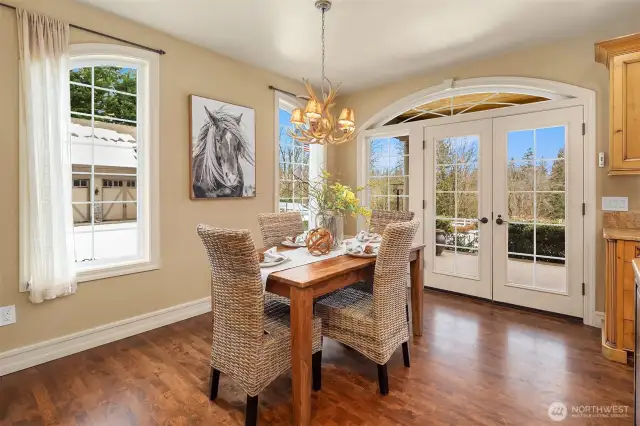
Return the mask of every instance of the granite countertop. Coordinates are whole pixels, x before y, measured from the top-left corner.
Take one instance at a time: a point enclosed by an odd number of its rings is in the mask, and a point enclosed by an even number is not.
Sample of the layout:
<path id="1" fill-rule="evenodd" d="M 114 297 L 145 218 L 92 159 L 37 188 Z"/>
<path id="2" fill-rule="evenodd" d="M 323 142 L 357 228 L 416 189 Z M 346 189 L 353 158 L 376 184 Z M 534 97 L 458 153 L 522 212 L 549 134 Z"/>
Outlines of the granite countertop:
<path id="1" fill-rule="evenodd" d="M 636 279 L 640 284 L 640 259 L 635 259 L 632 262 L 635 273 Z"/>
<path id="2" fill-rule="evenodd" d="M 640 241 L 640 229 L 613 228 L 603 228 L 603 237 L 606 239 L 627 240 L 630 241 Z M 640 265 L 637 266 L 640 268 Z"/>

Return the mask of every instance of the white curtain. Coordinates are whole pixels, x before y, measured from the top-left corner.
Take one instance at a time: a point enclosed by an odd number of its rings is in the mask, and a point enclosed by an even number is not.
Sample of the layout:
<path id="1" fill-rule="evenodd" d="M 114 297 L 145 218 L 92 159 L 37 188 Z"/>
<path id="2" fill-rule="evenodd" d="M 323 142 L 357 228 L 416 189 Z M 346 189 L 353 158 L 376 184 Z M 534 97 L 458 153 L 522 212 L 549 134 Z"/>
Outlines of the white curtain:
<path id="1" fill-rule="evenodd" d="M 75 293 L 77 286 L 74 261 L 71 158 L 68 125 L 70 113 L 69 86 L 69 24 L 17 8 L 20 76 L 20 139 L 25 157 L 26 175 L 24 202 L 27 212 L 21 217 L 27 221 L 25 240 L 20 243 L 26 245 L 25 271 L 29 286 L 30 300 L 34 303 Z"/>

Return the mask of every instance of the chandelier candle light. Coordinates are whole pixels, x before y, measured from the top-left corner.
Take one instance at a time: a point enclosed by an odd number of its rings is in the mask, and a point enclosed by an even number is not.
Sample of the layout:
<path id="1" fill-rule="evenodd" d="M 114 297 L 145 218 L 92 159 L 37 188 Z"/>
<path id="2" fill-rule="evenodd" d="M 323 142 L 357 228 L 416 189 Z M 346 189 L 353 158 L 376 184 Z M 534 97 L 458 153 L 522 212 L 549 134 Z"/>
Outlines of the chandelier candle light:
<path id="1" fill-rule="evenodd" d="M 336 123 L 335 117 L 330 113 L 330 108 L 334 106 L 334 102 L 340 85 L 334 90 L 329 79 L 325 77 L 325 14 L 332 6 L 331 0 L 316 0 L 315 5 L 322 13 L 322 65 L 321 98 L 317 97 L 309 81 L 303 79 L 309 98 L 305 109 L 297 108 L 293 110 L 290 121 L 295 127 L 295 131 L 288 129 L 288 135 L 299 142 L 307 144 L 339 144 L 349 141 L 354 137 L 355 129 L 355 114 L 352 108 L 343 108 Z M 324 87 L 325 79 L 329 86 L 329 92 L 325 94 Z"/>

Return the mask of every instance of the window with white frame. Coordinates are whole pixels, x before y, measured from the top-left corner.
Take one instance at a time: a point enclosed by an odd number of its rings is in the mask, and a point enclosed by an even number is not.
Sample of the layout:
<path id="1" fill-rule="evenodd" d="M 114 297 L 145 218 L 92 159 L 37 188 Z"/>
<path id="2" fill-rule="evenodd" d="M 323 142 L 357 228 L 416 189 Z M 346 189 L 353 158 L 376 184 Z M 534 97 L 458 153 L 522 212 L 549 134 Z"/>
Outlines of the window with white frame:
<path id="1" fill-rule="evenodd" d="M 304 182 L 315 179 L 320 175 L 323 166 L 325 155 L 325 147 L 317 144 L 309 145 L 296 141 L 288 134 L 288 130 L 294 131 L 294 126 L 290 123 L 291 113 L 294 108 L 299 106 L 296 100 L 277 92 L 276 96 L 277 112 L 277 150 L 278 174 L 276 195 L 277 199 L 277 211 L 281 212 L 292 211 L 300 211 L 306 228 L 315 227 L 312 202 L 310 202 L 308 187 Z"/>
<path id="2" fill-rule="evenodd" d="M 370 209 L 405 211 L 409 209 L 409 136 L 404 136 L 372 138 L 367 140 L 369 157 L 368 166 L 368 196 Z"/>
<path id="3" fill-rule="evenodd" d="M 70 71 L 70 131 L 73 180 L 88 183 L 74 188 L 73 197 L 75 258 L 80 280 L 96 275 L 100 278 L 105 276 L 104 270 L 113 270 L 113 275 L 155 268 L 158 262 L 157 137 L 158 63 L 156 55 L 127 47 L 98 45 L 77 45 L 72 48 Z"/>

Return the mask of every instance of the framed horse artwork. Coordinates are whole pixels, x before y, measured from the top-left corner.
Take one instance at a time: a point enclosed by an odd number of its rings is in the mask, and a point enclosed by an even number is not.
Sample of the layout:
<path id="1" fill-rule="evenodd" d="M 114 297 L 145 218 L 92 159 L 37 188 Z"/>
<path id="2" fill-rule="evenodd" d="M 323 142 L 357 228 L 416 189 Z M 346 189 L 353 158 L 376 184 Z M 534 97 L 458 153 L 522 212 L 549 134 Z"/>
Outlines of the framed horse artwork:
<path id="1" fill-rule="evenodd" d="M 255 113 L 253 109 L 198 96 L 190 95 L 190 199 L 236 198 L 256 197 L 255 148 Z"/>

